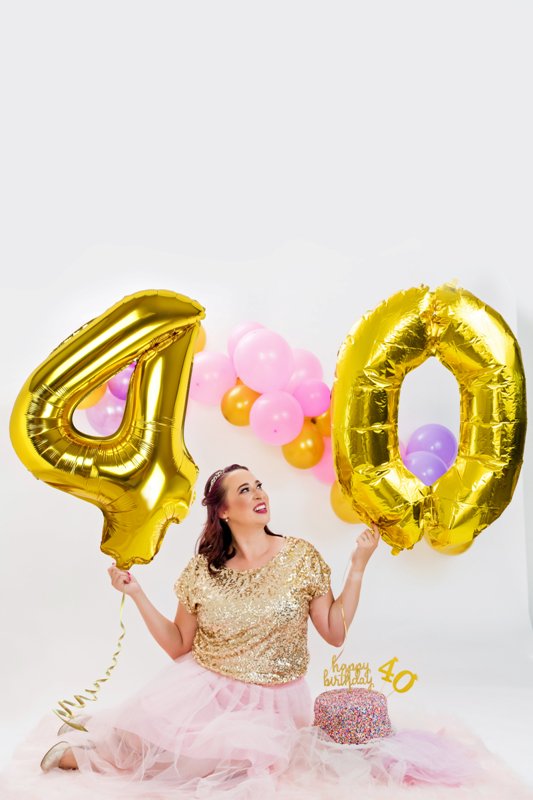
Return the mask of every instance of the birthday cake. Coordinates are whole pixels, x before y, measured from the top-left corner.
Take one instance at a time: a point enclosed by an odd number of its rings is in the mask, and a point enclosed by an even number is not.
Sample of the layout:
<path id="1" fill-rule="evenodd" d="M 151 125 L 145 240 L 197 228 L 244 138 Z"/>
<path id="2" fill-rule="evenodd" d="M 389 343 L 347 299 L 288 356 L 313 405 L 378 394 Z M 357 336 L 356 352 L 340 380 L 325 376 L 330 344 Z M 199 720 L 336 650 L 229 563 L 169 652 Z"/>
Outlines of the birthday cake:
<path id="1" fill-rule="evenodd" d="M 385 695 L 380 692 L 359 688 L 343 688 L 324 692 L 316 697 L 314 705 L 314 725 L 336 742 L 346 744 L 363 744 L 373 739 L 390 736 L 393 732 L 387 709 L 387 701 Z"/>

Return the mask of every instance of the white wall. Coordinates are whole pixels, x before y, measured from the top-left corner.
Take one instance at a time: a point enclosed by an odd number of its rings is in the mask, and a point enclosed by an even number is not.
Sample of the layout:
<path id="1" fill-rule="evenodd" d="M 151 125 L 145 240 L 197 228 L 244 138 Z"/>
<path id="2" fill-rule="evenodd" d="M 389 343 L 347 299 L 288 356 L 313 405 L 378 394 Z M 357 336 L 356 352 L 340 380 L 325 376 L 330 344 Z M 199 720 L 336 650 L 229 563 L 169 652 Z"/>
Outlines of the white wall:
<path id="1" fill-rule="evenodd" d="M 337 348 L 356 317 L 395 291 L 423 282 L 433 286 L 453 278 L 502 312 L 520 339 L 529 376 L 533 375 L 533 296 L 531 226 L 532 157 L 530 7 L 527 3 L 384 3 L 377 5 L 284 3 L 242 3 L 19 3 L 4 9 L 0 35 L 3 83 L 1 218 L 3 375 L 1 410 L 3 545 L 1 564 L 5 749 L 54 702 L 87 686 L 106 667 L 118 633 L 118 595 L 108 587 L 107 558 L 97 550 L 103 518 L 95 508 L 36 481 L 17 460 L 8 438 L 9 411 L 25 378 L 65 336 L 128 293 L 145 288 L 168 288 L 190 295 L 206 305 L 208 346 L 221 350 L 232 324 L 254 317 L 321 357 L 328 380 L 333 376 Z M 529 490 L 528 448 L 519 490 L 507 512 L 462 556 L 448 560 L 422 544 L 394 559 L 383 545 L 368 571 L 358 617 L 345 656 L 378 664 L 394 655 L 431 685 L 503 681 L 508 668 L 517 685 L 530 683 L 532 646 L 528 619 L 527 556 L 533 586 L 533 548 L 531 541 Z M 191 406 L 186 428 L 188 447 L 201 469 L 199 486 L 213 468 L 237 459 L 260 473 L 272 495 L 274 529 L 313 540 L 331 564 L 337 591 L 355 534 L 329 511 L 326 488 L 289 467 L 278 452 L 225 423 L 218 411 Z M 171 527 L 158 558 L 136 572 L 160 610 L 173 614 L 172 583 L 192 551 L 203 516 L 197 504 L 182 527 Z M 457 391 L 446 375 L 421 373 L 405 390 L 401 421 L 406 430 L 431 420 L 457 427 Z M 124 653 L 100 703 L 114 703 L 166 661 L 129 607 Z M 313 636 L 310 679 L 316 691 L 331 652 Z"/>

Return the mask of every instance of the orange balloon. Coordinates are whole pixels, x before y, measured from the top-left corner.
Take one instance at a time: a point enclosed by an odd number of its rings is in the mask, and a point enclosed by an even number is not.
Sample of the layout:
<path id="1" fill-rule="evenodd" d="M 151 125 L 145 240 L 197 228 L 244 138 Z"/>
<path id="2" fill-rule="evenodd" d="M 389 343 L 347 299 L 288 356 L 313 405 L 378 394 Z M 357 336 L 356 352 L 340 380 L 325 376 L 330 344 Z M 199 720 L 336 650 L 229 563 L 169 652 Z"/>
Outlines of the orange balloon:
<path id="1" fill-rule="evenodd" d="M 324 445 L 323 438 L 316 425 L 306 418 L 300 433 L 294 440 L 282 446 L 282 451 L 285 458 L 291 465 L 301 469 L 307 469 L 316 465 L 322 457 L 324 450 Z"/>
<path id="2" fill-rule="evenodd" d="M 205 346 L 206 342 L 206 335 L 205 328 L 200 324 L 198 333 L 195 345 L 194 352 L 197 353 L 203 350 Z"/>
<path id="3" fill-rule="evenodd" d="M 331 437 L 331 418 L 330 407 L 324 413 L 317 417 L 313 418 L 315 424 L 322 435 L 323 436 Z"/>
<path id="4" fill-rule="evenodd" d="M 77 406 L 77 409 L 81 410 L 86 409 L 93 406 L 97 404 L 104 395 L 106 391 L 107 385 L 105 382 L 89 393 L 81 400 Z"/>
<path id="5" fill-rule="evenodd" d="M 227 421 L 236 426 L 244 426 L 249 425 L 251 409 L 255 401 L 261 394 L 254 391 L 240 381 L 236 385 L 227 391 L 222 398 L 221 403 L 221 409 L 223 414 Z"/>
<path id="6" fill-rule="evenodd" d="M 363 522 L 353 509 L 351 499 L 346 496 L 342 490 L 341 486 L 337 480 L 332 485 L 330 493 L 330 499 L 333 510 L 338 517 L 345 522 L 354 524 Z"/>

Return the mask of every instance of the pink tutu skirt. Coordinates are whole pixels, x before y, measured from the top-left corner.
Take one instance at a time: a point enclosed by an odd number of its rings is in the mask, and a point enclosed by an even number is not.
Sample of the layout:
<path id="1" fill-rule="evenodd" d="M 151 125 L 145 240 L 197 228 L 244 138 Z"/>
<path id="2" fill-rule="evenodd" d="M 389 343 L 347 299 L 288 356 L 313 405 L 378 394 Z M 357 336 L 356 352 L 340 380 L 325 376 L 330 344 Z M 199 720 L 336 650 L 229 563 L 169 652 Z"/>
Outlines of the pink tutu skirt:
<path id="1" fill-rule="evenodd" d="M 0 778 L 1 800 L 124 800 L 131 797 L 146 800 L 178 800 L 208 798 L 227 800 L 259 800 L 272 797 L 288 800 L 349 800 L 400 800 L 407 797 L 418 800 L 533 800 L 533 794 L 477 739 L 462 731 L 402 731 L 364 745 L 340 745 L 313 725 L 313 700 L 304 677 L 284 685 L 266 686 L 241 682 L 205 669 L 189 653 L 170 663 L 149 683 L 123 703 L 109 710 L 95 711 L 86 723 L 87 733 L 72 730 L 56 738 L 58 720 L 49 713 L 15 752 L 12 761 Z M 43 754 L 57 740 L 69 742 L 80 769 L 41 771 L 39 765 Z"/>

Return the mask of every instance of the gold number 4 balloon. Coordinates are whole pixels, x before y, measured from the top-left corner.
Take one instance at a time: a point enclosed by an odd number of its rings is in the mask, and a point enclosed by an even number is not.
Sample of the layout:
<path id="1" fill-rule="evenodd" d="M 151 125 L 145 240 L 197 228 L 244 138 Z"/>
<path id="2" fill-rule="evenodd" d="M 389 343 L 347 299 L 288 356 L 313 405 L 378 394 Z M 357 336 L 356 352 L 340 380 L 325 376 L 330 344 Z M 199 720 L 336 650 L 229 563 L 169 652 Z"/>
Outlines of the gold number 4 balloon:
<path id="1" fill-rule="evenodd" d="M 100 316 L 85 325 L 60 344 L 26 381 L 12 410 L 10 430 L 13 445 L 20 459 L 38 479 L 96 505 L 104 512 L 104 523 L 101 550 L 116 559 L 117 567 L 125 569 L 135 563 L 148 563 L 159 550 L 168 525 L 183 520 L 190 506 L 198 470 L 183 441 L 183 427 L 195 342 L 205 310 L 197 301 L 169 291 L 144 291 L 126 297 Z M 76 405 L 88 394 L 134 360 L 138 361 L 131 381 L 122 423 L 114 434 L 105 438 L 96 438 L 75 429 L 72 418 Z"/>
<path id="2" fill-rule="evenodd" d="M 377 523 L 394 554 L 411 547 L 423 536 L 437 550 L 453 555 L 465 551 L 480 532 L 497 519 L 511 500 L 521 467 L 526 429 L 525 379 L 518 342 L 501 316 L 469 292 L 446 284 L 432 292 L 425 285 L 397 293 L 361 319 L 349 333 L 339 351 L 332 398 L 332 436 L 337 475 L 344 492 L 350 497 L 355 511 L 364 521 Z M 453 466 L 431 486 L 426 486 L 404 466 L 399 452 L 398 411 L 401 384 L 406 374 L 433 355 L 456 376 L 460 389 L 461 409 L 458 454 Z"/>

